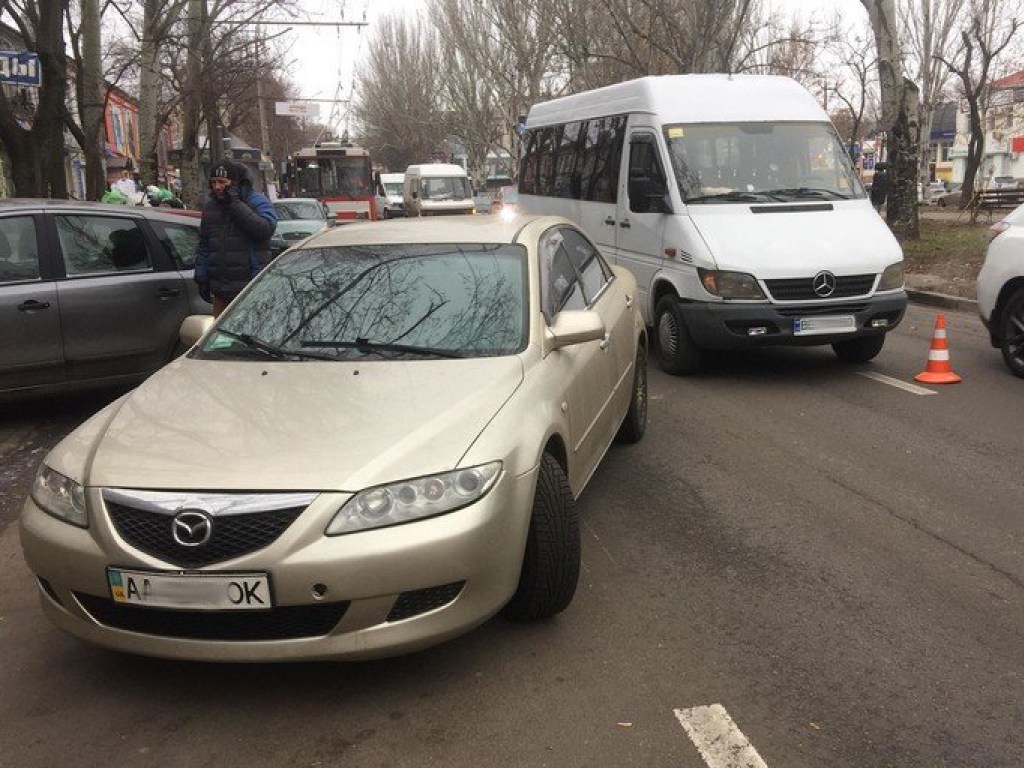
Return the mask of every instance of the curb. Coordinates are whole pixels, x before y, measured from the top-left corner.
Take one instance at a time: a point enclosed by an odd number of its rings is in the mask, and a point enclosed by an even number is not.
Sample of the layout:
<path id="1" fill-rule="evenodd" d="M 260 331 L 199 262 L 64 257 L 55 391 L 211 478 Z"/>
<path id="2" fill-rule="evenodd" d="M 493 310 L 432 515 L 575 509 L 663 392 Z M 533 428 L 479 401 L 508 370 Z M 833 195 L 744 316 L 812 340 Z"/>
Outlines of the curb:
<path id="1" fill-rule="evenodd" d="M 950 295 L 912 289 L 905 289 L 910 301 L 919 304 L 954 310 L 976 312 L 978 311 L 978 304 L 976 300 Z"/>

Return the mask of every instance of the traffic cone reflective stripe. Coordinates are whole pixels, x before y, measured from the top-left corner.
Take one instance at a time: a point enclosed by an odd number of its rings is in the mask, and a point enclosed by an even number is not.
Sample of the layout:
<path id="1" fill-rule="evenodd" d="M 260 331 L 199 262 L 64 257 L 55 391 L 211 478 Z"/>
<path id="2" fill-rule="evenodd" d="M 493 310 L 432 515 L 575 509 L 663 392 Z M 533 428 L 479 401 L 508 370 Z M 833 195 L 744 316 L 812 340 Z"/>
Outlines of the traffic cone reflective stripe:
<path id="1" fill-rule="evenodd" d="M 945 319 L 944 314 L 938 314 L 932 341 L 925 370 L 914 377 L 916 381 L 935 384 L 941 384 L 958 383 L 963 379 L 951 370 Z"/>

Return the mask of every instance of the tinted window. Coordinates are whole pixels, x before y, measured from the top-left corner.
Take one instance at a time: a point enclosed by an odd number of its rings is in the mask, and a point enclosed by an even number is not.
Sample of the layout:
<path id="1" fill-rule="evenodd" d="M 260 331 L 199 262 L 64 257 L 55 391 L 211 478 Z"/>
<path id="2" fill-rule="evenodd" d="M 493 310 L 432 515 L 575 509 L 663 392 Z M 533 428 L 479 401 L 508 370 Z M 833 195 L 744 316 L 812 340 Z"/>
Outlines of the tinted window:
<path id="1" fill-rule="evenodd" d="M 65 269 L 68 276 L 80 276 L 132 271 L 142 271 L 151 269 L 150 257 L 143 232 L 134 220 L 110 217 L 61 215 L 55 217 Z"/>
<path id="2" fill-rule="evenodd" d="M 0 282 L 15 282 L 40 279 L 39 252 L 33 216 L 15 216 L 0 219 Z"/>
<path id="3" fill-rule="evenodd" d="M 631 211 L 642 213 L 650 211 L 655 200 L 662 200 L 667 192 L 666 178 L 659 156 L 654 136 L 650 134 L 640 134 L 633 137 L 631 141 L 628 168 L 628 193 Z"/>
<path id="4" fill-rule="evenodd" d="M 525 347 L 527 328 L 526 255 L 522 246 L 489 244 L 421 245 L 412 244 L 306 249 L 286 254 L 265 270 L 247 295 L 225 317 L 221 327 L 236 334 L 247 334 L 289 351 L 310 353 L 343 359 L 383 359 L 437 358 L 428 352 L 369 351 L 369 344 L 425 348 L 471 357 L 515 354 Z M 204 348 L 203 355 L 239 354 L 237 338 L 214 334 Z"/>
<path id="5" fill-rule="evenodd" d="M 175 224 L 151 220 L 150 222 L 157 236 L 171 255 L 174 262 L 180 268 L 193 268 L 199 241 L 199 227 Z"/>
<path id="6" fill-rule="evenodd" d="M 581 199 L 602 202 L 615 202 L 617 198 L 617 181 L 626 124 L 625 115 L 589 120 L 580 131 L 586 131 L 581 138 L 583 144 L 579 165 L 580 171 Z"/>

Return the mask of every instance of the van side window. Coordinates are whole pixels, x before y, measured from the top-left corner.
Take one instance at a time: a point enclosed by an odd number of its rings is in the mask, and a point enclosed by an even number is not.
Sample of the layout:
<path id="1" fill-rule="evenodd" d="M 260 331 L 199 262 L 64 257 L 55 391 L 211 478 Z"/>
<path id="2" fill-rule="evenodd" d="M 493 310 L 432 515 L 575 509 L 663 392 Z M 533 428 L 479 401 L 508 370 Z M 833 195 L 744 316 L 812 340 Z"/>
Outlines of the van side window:
<path id="1" fill-rule="evenodd" d="M 555 162 L 556 158 L 555 149 L 561 138 L 562 126 L 550 126 L 541 129 L 538 154 L 539 155 L 537 181 L 537 194 L 548 196 L 553 196 L 555 174 Z"/>
<path id="2" fill-rule="evenodd" d="M 580 188 L 578 173 L 576 169 L 577 159 L 577 149 L 581 125 L 579 121 L 575 121 L 564 126 L 557 154 L 557 159 L 555 165 L 555 178 L 553 196 L 561 198 L 578 199 Z"/>
<path id="3" fill-rule="evenodd" d="M 536 194 L 537 165 L 538 161 L 538 131 L 530 130 L 523 139 L 523 155 L 520 163 L 519 186 L 520 191 L 527 194 Z"/>
<path id="4" fill-rule="evenodd" d="M 652 134 L 643 133 L 634 135 L 631 139 L 628 167 L 628 192 L 630 211 L 639 213 L 662 212 L 662 202 L 667 192 L 666 177 L 659 157 L 657 144 Z"/>
<path id="5" fill-rule="evenodd" d="M 626 116 L 614 116 L 587 121 L 582 153 L 581 188 L 580 199 L 593 201 L 614 203 L 617 199 L 618 175 L 626 124 Z"/>

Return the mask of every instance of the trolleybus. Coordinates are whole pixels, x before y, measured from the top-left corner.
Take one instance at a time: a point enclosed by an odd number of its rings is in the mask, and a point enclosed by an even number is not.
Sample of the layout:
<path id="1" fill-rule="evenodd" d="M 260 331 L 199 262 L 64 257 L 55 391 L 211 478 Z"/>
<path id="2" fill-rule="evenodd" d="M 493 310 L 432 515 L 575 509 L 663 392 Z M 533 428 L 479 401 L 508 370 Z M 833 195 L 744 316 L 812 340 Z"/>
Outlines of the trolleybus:
<path id="1" fill-rule="evenodd" d="M 297 197 L 315 197 L 327 205 L 335 217 L 342 220 L 375 219 L 374 190 L 369 152 L 365 149 L 347 143 L 323 142 L 296 152 L 292 159 L 290 193 Z"/>

